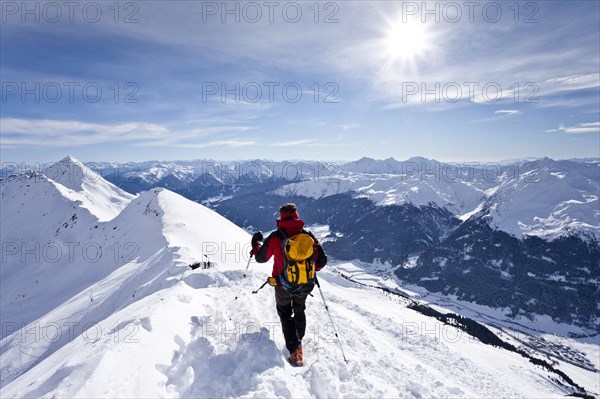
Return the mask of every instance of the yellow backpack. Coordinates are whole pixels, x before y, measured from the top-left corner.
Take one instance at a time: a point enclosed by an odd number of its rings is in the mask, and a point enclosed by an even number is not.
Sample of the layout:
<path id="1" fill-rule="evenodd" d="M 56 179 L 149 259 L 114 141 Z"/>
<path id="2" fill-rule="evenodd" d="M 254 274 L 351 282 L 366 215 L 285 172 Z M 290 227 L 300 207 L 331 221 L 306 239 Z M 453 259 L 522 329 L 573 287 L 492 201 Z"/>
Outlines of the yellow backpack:
<path id="1" fill-rule="evenodd" d="M 284 256 L 284 263 L 283 272 L 279 276 L 279 283 L 289 292 L 301 292 L 304 287 L 312 289 L 315 281 L 315 240 L 308 234 L 304 232 L 288 238 L 284 231 L 280 230 L 282 234 L 282 248 Z"/>

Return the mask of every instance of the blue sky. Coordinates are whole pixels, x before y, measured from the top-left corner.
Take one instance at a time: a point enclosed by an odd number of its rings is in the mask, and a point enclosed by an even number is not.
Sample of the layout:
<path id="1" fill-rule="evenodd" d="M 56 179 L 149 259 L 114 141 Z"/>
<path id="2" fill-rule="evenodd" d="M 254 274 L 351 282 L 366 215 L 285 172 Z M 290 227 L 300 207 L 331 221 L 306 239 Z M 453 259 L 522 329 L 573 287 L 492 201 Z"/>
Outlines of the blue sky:
<path id="1" fill-rule="evenodd" d="M 1 105 L 1 161 L 48 162 L 70 154 L 84 161 L 127 161 L 211 158 L 224 160 L 257 158 L 278 159 L 352 160 L 363 156 L 404 159 L 418 155 L 445 161 L 491 161 L 545 155 L 553 158 L 598 157 L 600 152 L 600 10 L 598 1 L 474 2 L 427 2 L 392 2 L 356 1 L 332 2 L 228 2 L 226 11 L 223 2 L 177 1 L 111 2 L 79 3 L 71 11 L 62 3 L 46 8 L 39 2 L 3 2 L 0 42 Z"/>

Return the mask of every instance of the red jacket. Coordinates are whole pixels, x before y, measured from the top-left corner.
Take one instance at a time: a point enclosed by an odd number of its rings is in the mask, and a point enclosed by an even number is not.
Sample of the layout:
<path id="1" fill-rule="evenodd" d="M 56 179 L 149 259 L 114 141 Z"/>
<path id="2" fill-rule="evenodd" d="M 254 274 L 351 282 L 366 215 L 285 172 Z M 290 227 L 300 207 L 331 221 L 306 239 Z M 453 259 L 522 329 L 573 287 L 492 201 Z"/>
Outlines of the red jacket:
<path id="1" fill-rule="evenodd" d="M 277 276 L 283 272 L 284 262 L 284 256 L 282 246 L 282 238 L 277 229 L 268 236 L 263 245 L 258 245 L 253 248 L 253 252 L 255 259 L 258 263 L 265 263 L 274 255 L 274 260 L 272 276 Z M 312 237 L 315 241 L 316 246 L 315 255 L 315 267 L 317 271 L 323 268 L 328 261 L 321 246 L 312 233 L 303 230 L 304 221 L 297 219 L 292 219 L 280 220 L 276 220 L 278 229 L 283 229 L 288 237 L 296 235 L 304 231 Z"/>

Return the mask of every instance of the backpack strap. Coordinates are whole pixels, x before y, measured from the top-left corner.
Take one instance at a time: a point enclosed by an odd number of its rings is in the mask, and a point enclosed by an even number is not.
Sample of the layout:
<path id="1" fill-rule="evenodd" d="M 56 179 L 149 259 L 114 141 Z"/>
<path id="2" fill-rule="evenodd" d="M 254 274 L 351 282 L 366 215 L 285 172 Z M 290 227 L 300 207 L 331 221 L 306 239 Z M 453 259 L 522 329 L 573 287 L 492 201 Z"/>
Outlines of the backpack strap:
<path id="1" fill-rule="evenodd" d="M 285 274 L 285 253 L 284 256 L 284 269 L 281 273 L 276 276 L 277 280 L 278 281 L 280 286 L 281 286 L 285 289 L 284 290 L 288 291 L 291 287 L 287 281 L 283 277 L 284 272 Z M 283 247 L 288 236 L 284 230 L 283 228 L 279 228 L 276 232 L 279 236 L 281 240 L 281 244 L 282 250 L 283 252 Z"/>
<path id="2" fill-rule="evenodd" d="M 279 235 L 282 241 L 283 241 L 289 237 L 283 228 L 278 228 L 276 232 L 277 232 Z"/>

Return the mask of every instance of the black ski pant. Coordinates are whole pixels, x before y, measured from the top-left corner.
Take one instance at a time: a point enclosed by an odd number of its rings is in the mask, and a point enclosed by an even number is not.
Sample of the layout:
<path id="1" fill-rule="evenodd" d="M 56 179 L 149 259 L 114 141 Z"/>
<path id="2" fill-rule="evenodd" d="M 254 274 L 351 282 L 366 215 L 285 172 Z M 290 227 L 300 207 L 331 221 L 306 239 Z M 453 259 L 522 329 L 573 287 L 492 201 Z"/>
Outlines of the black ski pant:
<path id="1" fill-rule="evenodd" d="M 296 350 L 305 334 L 306 327 L 305 304 L 308 293 L 294 295 L 290 295 L 280 287 L 275 287 L 276 307 L 280 319 L 285 340 L 288 351 L 292 353 Z"/>

